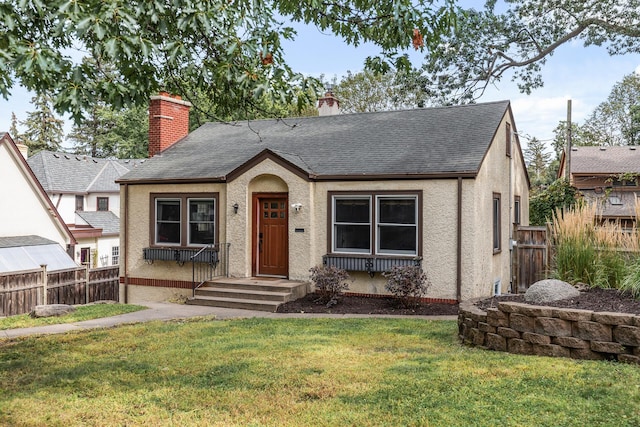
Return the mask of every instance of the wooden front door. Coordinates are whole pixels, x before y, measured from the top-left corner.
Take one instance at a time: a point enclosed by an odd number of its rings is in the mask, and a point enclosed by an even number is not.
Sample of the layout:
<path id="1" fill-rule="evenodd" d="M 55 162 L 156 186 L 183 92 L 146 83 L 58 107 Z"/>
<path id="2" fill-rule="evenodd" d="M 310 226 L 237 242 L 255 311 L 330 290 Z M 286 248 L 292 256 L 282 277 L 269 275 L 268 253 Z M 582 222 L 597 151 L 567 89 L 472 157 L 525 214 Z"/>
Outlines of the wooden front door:
<path id="1" fill-rule="evenodd" d="M 287 194 L 260 194 L 254 195 L 254 251 L 254 275 L 275 276 L 288 277 L 288 205 Z"/>

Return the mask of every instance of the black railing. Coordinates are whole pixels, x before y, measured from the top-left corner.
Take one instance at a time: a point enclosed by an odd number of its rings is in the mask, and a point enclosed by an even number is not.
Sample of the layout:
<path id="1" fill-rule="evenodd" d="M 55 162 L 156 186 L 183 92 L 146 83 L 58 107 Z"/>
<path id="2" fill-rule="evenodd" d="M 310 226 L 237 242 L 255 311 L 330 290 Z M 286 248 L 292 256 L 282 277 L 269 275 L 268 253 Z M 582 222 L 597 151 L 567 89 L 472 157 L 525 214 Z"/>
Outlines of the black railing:
<path id="1" fill-rule="evenodd" d="M 195 291 L 207 281 L 211 280 L 215 277 L 228 276 L 228 258 L 230 243 L 219 244 L 217 249 L 212 245 L 204 247 L 190 257 L 192 266 L 192 291 L 194 297 Z"/>

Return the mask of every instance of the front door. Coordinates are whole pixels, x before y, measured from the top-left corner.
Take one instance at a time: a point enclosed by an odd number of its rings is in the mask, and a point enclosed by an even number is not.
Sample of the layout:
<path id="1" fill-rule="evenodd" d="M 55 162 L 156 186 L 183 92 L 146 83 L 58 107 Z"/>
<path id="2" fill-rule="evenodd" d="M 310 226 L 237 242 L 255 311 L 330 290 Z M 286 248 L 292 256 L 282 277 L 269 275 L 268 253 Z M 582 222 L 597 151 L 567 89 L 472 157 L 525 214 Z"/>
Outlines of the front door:
<path id="1" fill-rule="evenodd" d="M 254 274 L 259 275 L 288 277 L 288 203 L 286 194 L 276 193 L 278 194 L 264 194 L 254 195 Z"/>

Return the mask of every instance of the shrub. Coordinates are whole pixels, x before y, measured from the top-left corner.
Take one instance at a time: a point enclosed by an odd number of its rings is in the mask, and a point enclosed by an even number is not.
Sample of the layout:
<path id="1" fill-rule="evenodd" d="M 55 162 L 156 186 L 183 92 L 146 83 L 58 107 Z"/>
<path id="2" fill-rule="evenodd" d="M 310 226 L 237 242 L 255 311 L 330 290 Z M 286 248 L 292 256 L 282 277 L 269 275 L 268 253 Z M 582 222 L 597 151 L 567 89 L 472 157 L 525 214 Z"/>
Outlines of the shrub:
<path id="1" fill-rule="evenodd" d="M 388 291 L 406 307 L 418 305 L 420 298 L 425 295 L 430 285 L 426 275 L 420 266 L 393 266 L 390 271 L 383 273 L 383 276 L 388 279 L 385 288 Z"/>
<path id="2" fill-rule="evenodd" d="M 329 306 L 336 304 L 340 295 L 346 290 L 349 289 L 349 285 L 348 281 L 352 281 L 347 271 L 333 266 L 328 266 L 323 265 L 313 267 L 309 270 L 311 274 L 310 279 L 314 285 L 316 291 L 320 296 L 320 301 L 327 304 Z"/>
<path id="3" fill-rule="evenodd" d="M 640 259 L 637 259 L 633 264 L 629 266 L 629 270 L 628 274 L 622 281 L 619 290 L 629 292 L 635 299 L 640 300 Z"/>

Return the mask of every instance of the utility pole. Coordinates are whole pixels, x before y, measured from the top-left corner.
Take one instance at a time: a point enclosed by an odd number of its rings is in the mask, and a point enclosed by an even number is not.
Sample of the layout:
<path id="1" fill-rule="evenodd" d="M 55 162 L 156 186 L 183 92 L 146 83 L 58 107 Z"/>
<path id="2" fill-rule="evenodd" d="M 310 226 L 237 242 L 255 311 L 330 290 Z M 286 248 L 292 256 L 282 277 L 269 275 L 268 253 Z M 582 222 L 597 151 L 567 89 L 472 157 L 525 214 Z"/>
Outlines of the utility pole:
<path id="1" fill-rule="evenodd" d="M 567 102 L 567 135 L 566 137 L 567 141 L 566 145 L 565 164 L 565 176 L 568 182 L 570 182 L 571 176 L 570 168 L 571 164 L 571 145 L 572 125 L 571 118 L 572 102 L 570 98 Z"/>

